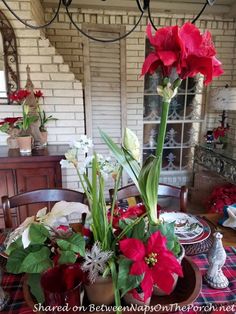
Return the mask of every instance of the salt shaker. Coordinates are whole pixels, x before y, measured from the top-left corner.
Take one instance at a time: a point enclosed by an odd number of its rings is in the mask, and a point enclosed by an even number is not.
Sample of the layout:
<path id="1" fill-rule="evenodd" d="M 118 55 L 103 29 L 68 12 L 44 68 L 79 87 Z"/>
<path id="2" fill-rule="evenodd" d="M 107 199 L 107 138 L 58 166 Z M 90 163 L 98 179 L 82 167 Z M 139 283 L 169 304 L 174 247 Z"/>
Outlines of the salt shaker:
<path id="1" fill-rule="evenodd" d="M 222 271 L 222 267 L 224 266 L 226 258 L 226 253 L 223 247 L 222 240 L 223 237 L 221 233 L 217 232 L 213 234 L 214 238 L 213 244 L 211 248 L 208 253 L 208 257 L 209 267 L 205 276 L 205 280 L 208 284 L 210 286 L 215 289 L 222 289 L 227 287 L 229 283 L 229 282 L 225 275 L 224 275 Z"/>

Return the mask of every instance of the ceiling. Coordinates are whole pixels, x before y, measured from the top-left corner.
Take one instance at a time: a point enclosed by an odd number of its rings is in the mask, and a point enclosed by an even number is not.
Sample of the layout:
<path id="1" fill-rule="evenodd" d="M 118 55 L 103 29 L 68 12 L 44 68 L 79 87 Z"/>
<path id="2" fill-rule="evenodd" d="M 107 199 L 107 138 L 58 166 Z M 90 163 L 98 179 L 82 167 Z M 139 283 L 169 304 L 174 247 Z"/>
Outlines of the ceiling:
<path id="1" fill-rule="evenodd" d="M 150 0 L 150 5 L 152 12 L 158 12 L 177 13 L 196 14 L 200 11 L 204 4 L 206 0 L 167 0 L 169 1 L 161 0 Z M 94 8 L 105 9 L 128 10 L 137 10 L 136 0 L 108 0 L 104 1 L 98 0 L 72 0 L 71 7 L 82 8 Z M 222 15 L 228 17 L 232 17 L 236 18 L 236 0 L 217 0 L 213 6 L 207 6 L 205 13 L 215 15 Z M 45 7 L 54 7 L 58 5 L 58 0 L 42 0 Z"/>

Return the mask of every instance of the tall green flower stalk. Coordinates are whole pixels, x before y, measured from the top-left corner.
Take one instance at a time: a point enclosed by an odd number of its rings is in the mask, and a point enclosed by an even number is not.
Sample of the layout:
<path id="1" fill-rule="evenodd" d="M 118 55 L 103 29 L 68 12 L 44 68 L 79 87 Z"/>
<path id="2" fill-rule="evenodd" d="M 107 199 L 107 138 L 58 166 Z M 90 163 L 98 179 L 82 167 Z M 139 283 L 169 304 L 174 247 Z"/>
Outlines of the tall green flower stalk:
<path id="1" fill-rule="evenodd" d="M 157 224 L 158 222 L 157 206 L 158 198 L 158 188 L 162 164 L 162 158 L 165 139 L 169 108 L 171 100 L 176 94 L 177 90 L 181 83 L 180 79 L 175 80 L 174 83 L 170 83 L 170 78 L 165 78 L 162 85 L 157 87 L 157 92 L 162 98 L 162 111 L 155 155 L 149 156 L 142 166 L 140 164 L 140 150 L 137 137 L 130 129 L 126 129 L 122 147 L 119 147 L 107 134 L 100 130 L 101 136 L 110 149 L 117 160 L 128 174 L 138 189 L 143 202 L 147 210 L 148 219 L 151 224 Z"/>

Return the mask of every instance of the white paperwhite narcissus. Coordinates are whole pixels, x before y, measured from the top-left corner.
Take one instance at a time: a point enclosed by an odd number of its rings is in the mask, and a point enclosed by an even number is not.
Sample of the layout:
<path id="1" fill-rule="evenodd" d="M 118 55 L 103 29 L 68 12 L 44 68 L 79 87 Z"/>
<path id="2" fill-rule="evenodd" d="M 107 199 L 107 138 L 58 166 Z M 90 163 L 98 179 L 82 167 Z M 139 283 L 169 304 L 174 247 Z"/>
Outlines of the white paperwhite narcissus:
<path id="1" fill-rule="evenodd" d="M 102 251 L 100 245 L 98 241 L 93 244 L 93 245 L 91 250 L 89 251 L 87 250 L 84 258 L 85 260 L 82 265 L 81 268 L 84 272 L 88 271 L 88 277 L 91 283 L 94 283 L 99 275 L 103 273 L 106 267 L 106 264 L 108 260 L 112 257 L 113 253 L 112 251 Z"/>
<path id="2" fill-rule="evenodd" d="M 72 147 L 77 149 L 82 153 L 88 153 L 90 147 L 91 149 L 93 146 L 92 140 L 85 135 L 81 135 L 80 139 L 76 141 L 75 140 L 72 144 Z"/>
<path id="3" fill-rule="evenodd" d="M 139 141 L 135 133 L 128 128 L 126 128 L 125 131 L 123 141 L 123 147 L 132 155 L 135 160 L 140 161 L 140 146 Z"/>

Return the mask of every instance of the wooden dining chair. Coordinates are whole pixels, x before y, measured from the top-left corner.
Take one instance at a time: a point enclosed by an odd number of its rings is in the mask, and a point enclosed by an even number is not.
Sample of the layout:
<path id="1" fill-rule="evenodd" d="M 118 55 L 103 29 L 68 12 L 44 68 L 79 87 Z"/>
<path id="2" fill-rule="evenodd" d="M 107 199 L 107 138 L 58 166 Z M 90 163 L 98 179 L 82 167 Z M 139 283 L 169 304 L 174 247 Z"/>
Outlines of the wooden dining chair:
<path id="1" fill-rule="evenodd" d="M 179 199 L 179 211 L 184 212 L 188 211 L 187 210 L 187 204 L 188 188 L 185 186 L 178 187 L 170 185 L 164 184 L 159 184 L 158 191 L 158 196 L 165 197 L 170 197 L 175 199 Z M 135 198 L 136 202 L 140 202 L 141 201 L 140 194 L 137 188 L 134 184 L 130 184 L 119 189 L 117 193 L 117 201 L 127 200 L 131 198 Z M 114 193 L 114 188 L 109 190 L 110 198 L 112 201 Z"/>
<path id="2" fill-rule="evenodd" d="M 27 192 L 16 195 L 11 197 L 5 196 L 2 197 L 2 204 L 5 223 L 5 228 L 12 228 L 13 226 L 11 211 L 12 208 L 18 207 L 17 211 L 21 210 L 20 206 L 41 203 L 48 203 L 48 209 L 50 210 L 54 202 L 62 201 L 62 200 L 70 202 L 76 202 L 86 204 L 85 196 L 84 193 L 72 190 L 59 188 L 48 188 L 44 189 L 40 189 Z M 26 218 L 24 214 L 24 216 L 22 220 L 19 214 L 19 223 L 24 222 L 22 221 Z"/>

